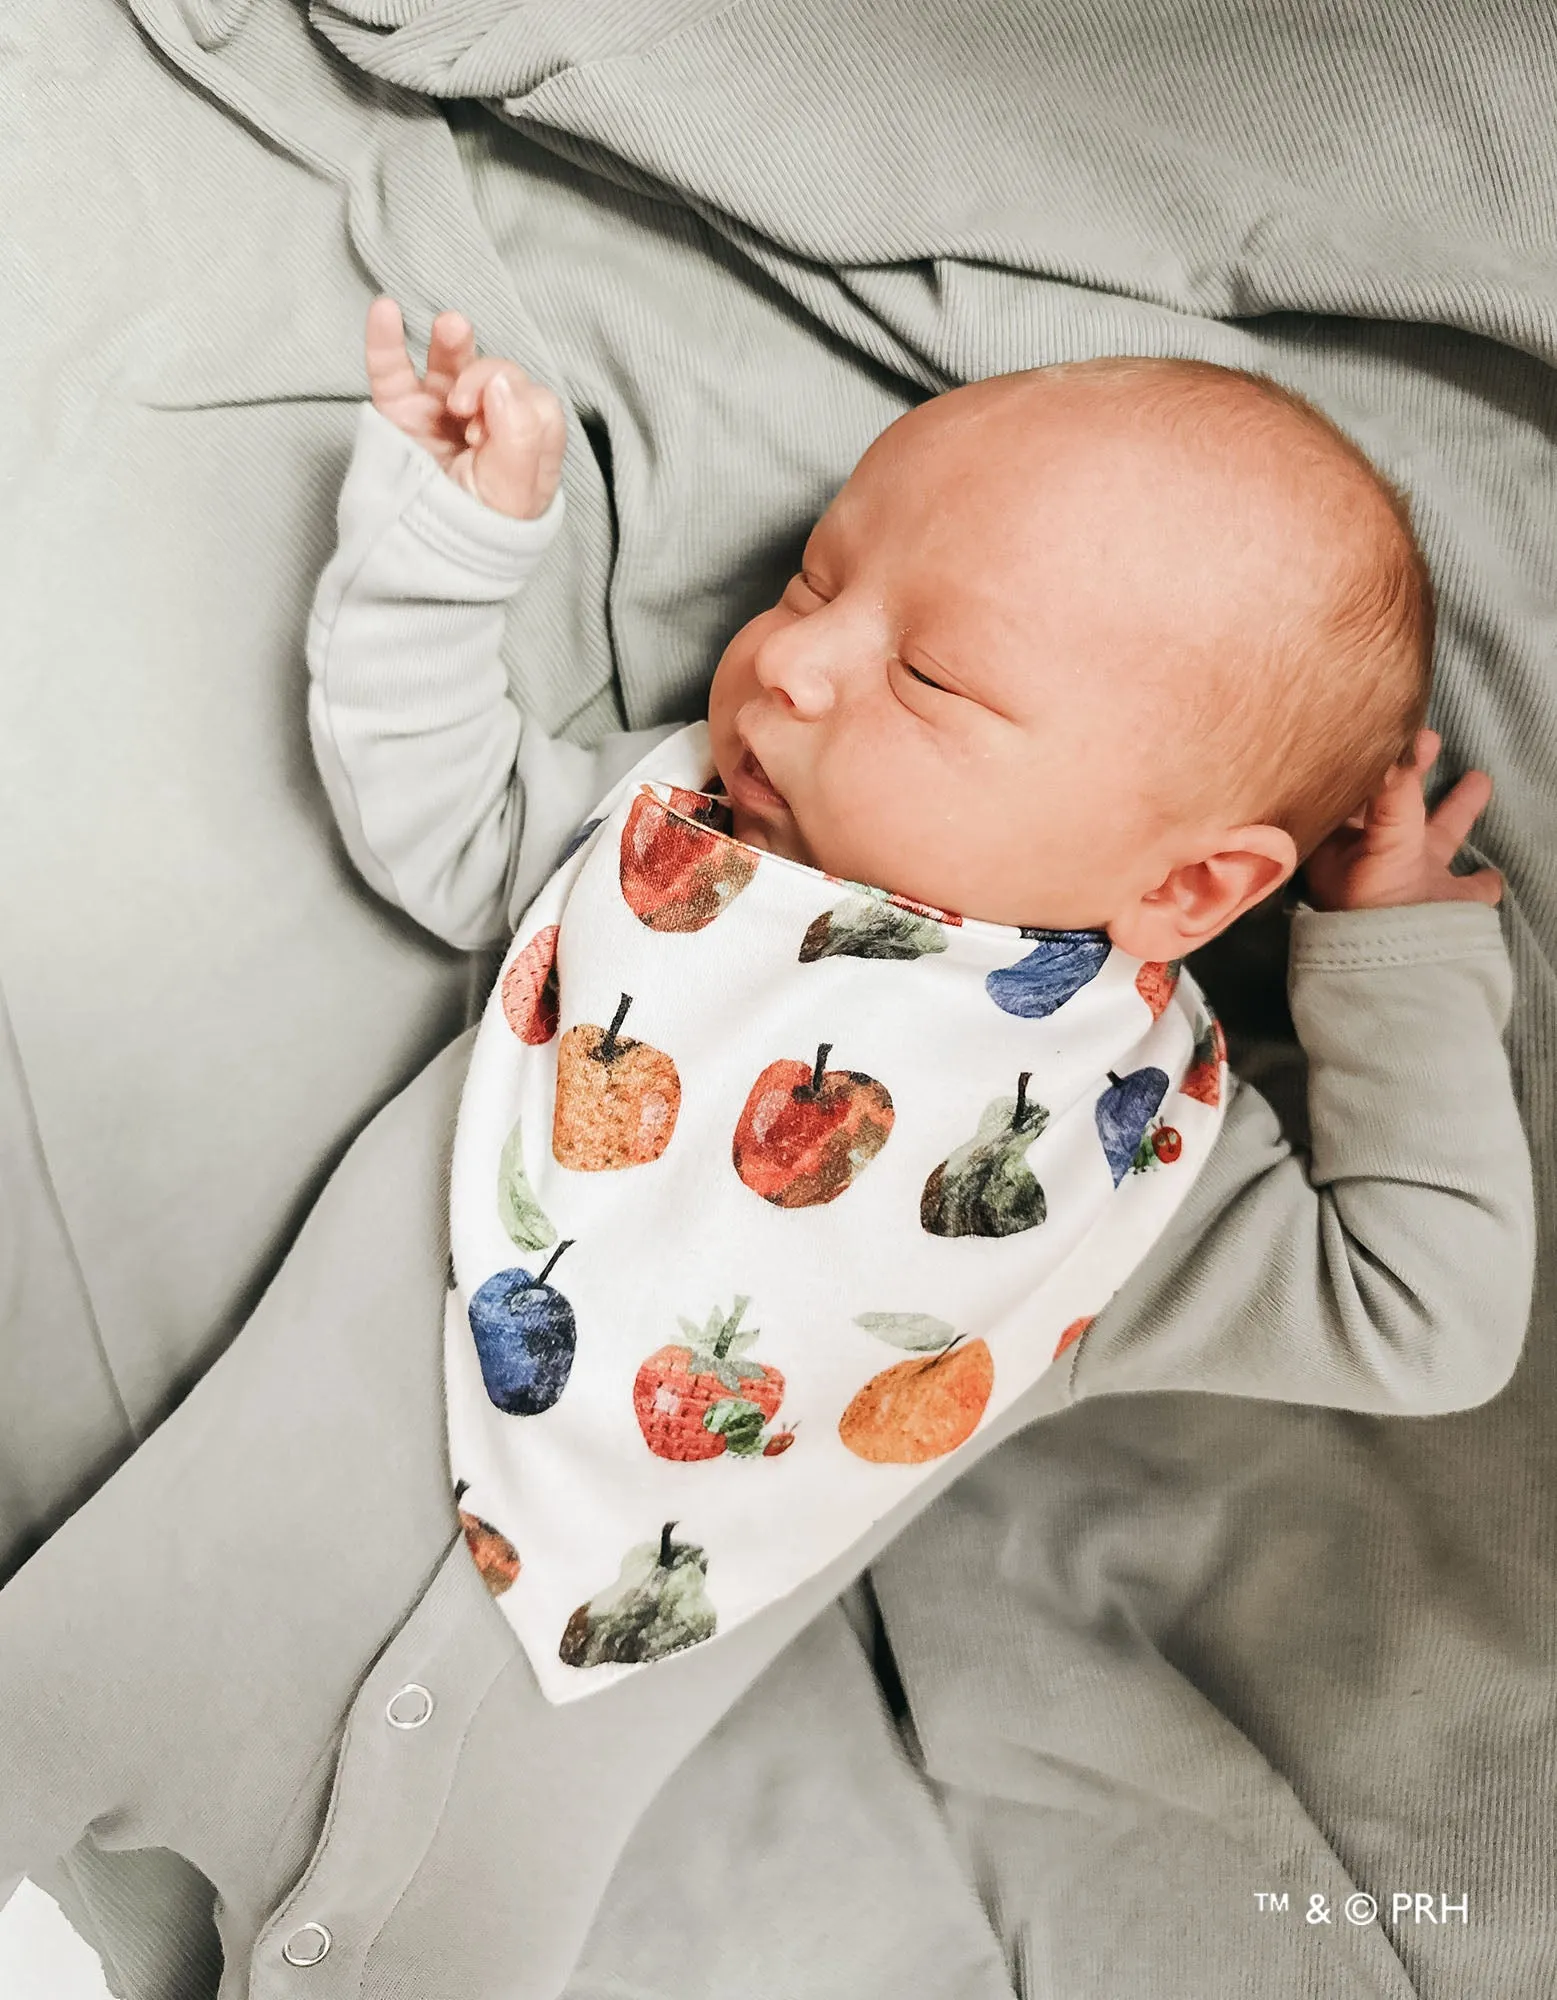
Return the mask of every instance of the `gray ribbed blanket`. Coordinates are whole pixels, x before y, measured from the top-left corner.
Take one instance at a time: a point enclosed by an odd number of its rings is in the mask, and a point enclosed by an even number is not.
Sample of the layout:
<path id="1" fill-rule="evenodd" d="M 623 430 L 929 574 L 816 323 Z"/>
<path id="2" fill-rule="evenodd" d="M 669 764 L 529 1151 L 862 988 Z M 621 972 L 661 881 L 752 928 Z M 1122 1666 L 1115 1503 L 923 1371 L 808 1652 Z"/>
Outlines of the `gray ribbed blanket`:
<path id="1" fill-rule="evenodd" d="M 1547 1215 L 1538 1310 L 1519 1377 L 1491 1408 L 1423 1423 L 1167 1395 L 1078 1409 L 963 1480 L 876 1568 L 873 1587 L 926 1774 L 1024 1995 L 1546 1997 L 1557 1983 L 1550 1933 L 1557 1757 L 1551 1193 L 1557 1185 L 1557 250 L 1557 37 L 1543 9 L 1511 0 L 1091 0 L 644 0 L 619 8 L 534 0 L 371 0 L 303 13 L 281 0 L 126 0 L 126 11 L 21 0 L 13 10 L 4 357 L 13 395 L 0 491 L 0 592 L 10 627 L 0 713 L 0 965 L 13 1031 L 0 1037 L 0 1168 L 23 1243 L 0 1340 L 0 1522 L 15 1560 L 102 1476 L 231 1335 L 342 1143 L 462 1018 L 466 970 L 374 905 L 338 856 L 303 744 L 301 634 L 362 378 L 361 313 L 377 289 L 399 296 L 416 339 L 450 305 L 569 401 L 568 534 L 511 616 L 505 651 L 523 705 L 572 737 L 694 712 L 723 637 L 773 591 L 808 523 L 882 424 L 924 391 L 998 370 L 1112 350 L 1183 354 L 1266 369 L 1321 404 L 1410 492 L 1441 595 L 1436 722 L 1451 766 L 1485 764 L 1499 787 L 1477 841 L 1510 883 L 1504 910 L 1519 983 L 1512 1044 Z M 597 1937 L 580 1994 L 635 1992 L 627 1921 Z M 1378 1923 L 1349 1924 L 1331 1891 L 1337 1873 L 1384 1904 Z M 1289 1075 L 1280 1042 L 1244 1040 L 1250 1070 Z M 1260 1027 L 1260 996 L 1232 989 L 1226 1006 Z M 1331 1918 L 1309 1923 L 1306 1866 Z"/>

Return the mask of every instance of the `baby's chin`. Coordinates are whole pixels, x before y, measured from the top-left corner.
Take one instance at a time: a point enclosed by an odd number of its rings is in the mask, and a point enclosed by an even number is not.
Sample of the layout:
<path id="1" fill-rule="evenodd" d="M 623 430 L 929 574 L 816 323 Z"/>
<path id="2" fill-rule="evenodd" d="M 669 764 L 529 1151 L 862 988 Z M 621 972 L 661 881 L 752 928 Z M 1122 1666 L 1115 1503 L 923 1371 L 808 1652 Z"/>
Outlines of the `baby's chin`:
<path id="1" fill-rule="evenodd" d="M 771 853 L 810 866 L 819 866 L 790 814 L 786 813 L 761 816 L 731 799 L 732 829 L 735 839 L 758 850 Z"/>

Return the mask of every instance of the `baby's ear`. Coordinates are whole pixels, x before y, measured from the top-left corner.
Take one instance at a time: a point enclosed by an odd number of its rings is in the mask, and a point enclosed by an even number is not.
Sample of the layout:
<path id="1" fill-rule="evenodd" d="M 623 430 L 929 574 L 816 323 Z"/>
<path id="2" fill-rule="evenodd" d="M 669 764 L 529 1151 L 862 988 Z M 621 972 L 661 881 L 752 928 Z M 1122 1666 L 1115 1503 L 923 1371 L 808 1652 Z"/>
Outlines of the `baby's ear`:
<path id="1" fill-rule="evenodd" d="M 1280 888 L 1297 870 L 1297 854 L 1293 838 L 1282 829 L 1260 824 L 1226 830 L 1210 853 L 1173 867 L 1161 882 L 1118 913 L 1106 927 L 1110 940 L 1129 955 L 1147 960 L 1165 961 L 1185 957 L 1227 929 L 1237 918 Z"/>

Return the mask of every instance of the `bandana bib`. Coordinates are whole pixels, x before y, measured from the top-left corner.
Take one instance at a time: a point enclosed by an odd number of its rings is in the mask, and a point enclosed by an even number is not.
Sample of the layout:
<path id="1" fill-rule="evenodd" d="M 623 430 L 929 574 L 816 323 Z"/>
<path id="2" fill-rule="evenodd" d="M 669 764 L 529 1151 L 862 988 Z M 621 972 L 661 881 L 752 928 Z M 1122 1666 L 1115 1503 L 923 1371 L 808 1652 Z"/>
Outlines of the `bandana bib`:
<path id="1" fill-rule="evenodd" d="M 1220 1030 L 1190 976 L 1119 953 L 1102 933 L 1031 930 L 966 920 L 736 842 L 701 722 L 661 741 L 612 791 L 524 916 L 479 1024 L 454 1136 L 446 1371 L 449 1448 L 462 1524 L 473 1556 L 552 1702 L 573 1700 L 730 1630 L 836 1559 L 951 1455 L 979 1456 L 982 1431 L 1065 1351 L 1160 1236 L 1221 1127 L 1225 1052 Z"/>

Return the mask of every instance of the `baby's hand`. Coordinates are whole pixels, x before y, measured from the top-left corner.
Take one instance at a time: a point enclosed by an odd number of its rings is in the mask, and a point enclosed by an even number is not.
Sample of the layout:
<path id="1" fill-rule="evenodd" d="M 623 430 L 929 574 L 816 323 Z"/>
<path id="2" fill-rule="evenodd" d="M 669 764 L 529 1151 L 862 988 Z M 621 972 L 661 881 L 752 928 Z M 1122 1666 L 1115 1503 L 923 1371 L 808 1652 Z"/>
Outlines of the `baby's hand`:
<path id="1" fill-rule="evenodd" d="M 510 362 L 494 358 L 477 359 L 474 331 L 457 312 L 440 313 L 432 325 L 425 377 L 419 381 L 406 346 L 400 309 L 393 298 L 379 296 L 368 308 L 366 334 L 367 369 L 373 405 L 432 455 L 452 478 L 482 503 L 516 519 L 536 518 L 545 512 L 559 484 L 566 434 L 565 412 L 555 396 Z"/>
<path id="2" fill-rule="evenodd" d="M 1480 770 L 1467 773 L 1428 816 L 1422 783 L 1442 744 L 1431 729 L 1417 735 L 1413 764 L 1393 768 L 1365 810 L 1323 841 L 1304 864 L 1310 902 L 1322 910 L 1353 910 L 1451 900 L 1473 900 L 1495 906 L 1502 896 L 1503 882 L 1498 871 L 1485 867 L 1463 877 L 1450 874 L 1449 865 L 1492 796 L 1492 780 Z"/>

